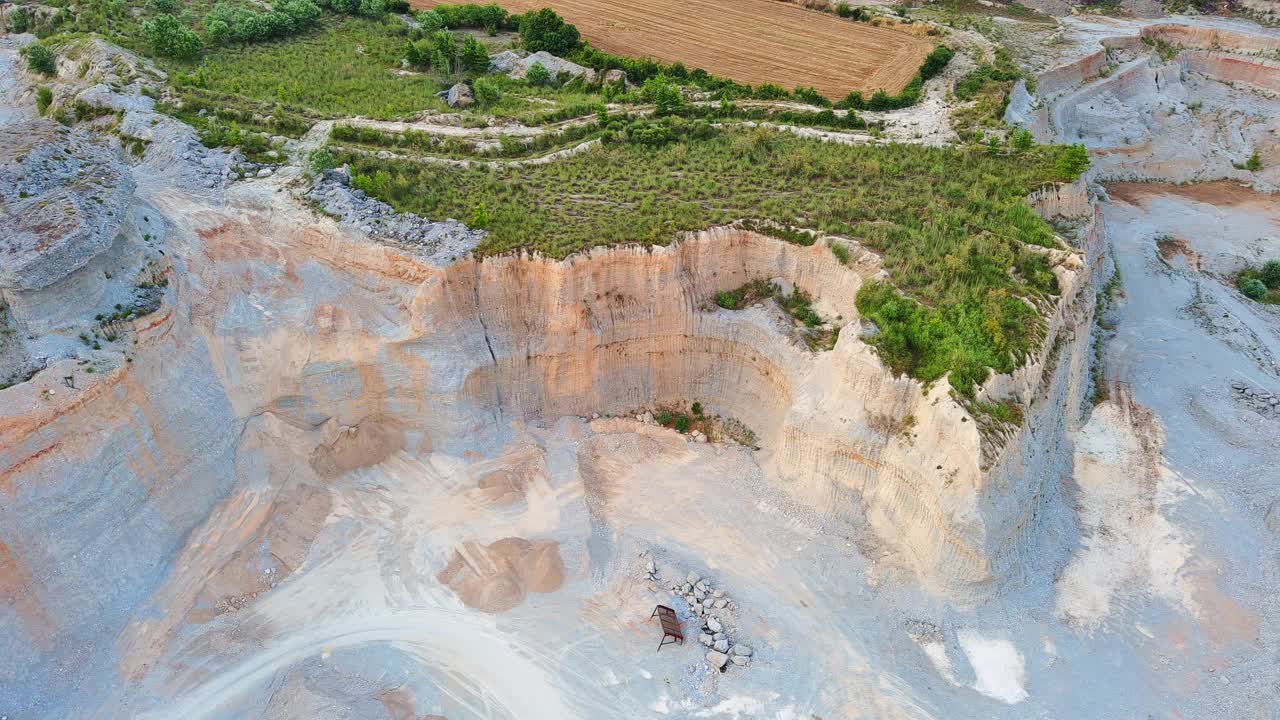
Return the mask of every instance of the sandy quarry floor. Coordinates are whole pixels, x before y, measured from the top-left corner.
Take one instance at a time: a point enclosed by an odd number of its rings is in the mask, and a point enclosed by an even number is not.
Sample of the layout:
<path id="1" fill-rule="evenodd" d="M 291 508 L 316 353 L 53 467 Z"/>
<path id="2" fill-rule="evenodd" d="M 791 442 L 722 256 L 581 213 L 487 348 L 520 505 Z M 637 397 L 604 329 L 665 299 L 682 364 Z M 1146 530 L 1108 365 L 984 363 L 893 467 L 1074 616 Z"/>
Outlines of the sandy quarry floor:
<path id="1" fill-rule="evenodd" d="M 834 101 L 854 90 L 899 92 L 914 76 L 934 43 L 930 38 L 899 30 L 856 23 L 775 0 L 651 0 L 623 3 L 594 0 L 558 0 L 549 3 L 526 0 L 506 0 L 500 4 L 514 13 L 551 6 L 582 31 L 593 46 L 613 54 L 654 58 L 668 63 L 679 62 L 748 84 L 774 83 L 788 89 L 810 85 Z M 414 8 L 427 8 L 441 3 L 436 0 L 414 0 Z"/>

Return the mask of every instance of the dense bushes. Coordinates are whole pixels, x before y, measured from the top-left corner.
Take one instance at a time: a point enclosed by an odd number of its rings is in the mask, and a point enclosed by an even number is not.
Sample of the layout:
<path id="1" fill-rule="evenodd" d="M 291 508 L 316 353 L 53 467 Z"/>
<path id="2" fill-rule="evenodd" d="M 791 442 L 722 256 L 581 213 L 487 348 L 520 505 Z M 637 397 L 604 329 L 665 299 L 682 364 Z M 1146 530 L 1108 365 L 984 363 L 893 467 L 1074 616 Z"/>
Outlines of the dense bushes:
<path id="1" fill-rule="evenodd" d="M 578 30 L 549 8 L 526 12 L 519 20 L 519 29 L 522 45 L 531 52 L 545 51 L 558 56 L 565 56 L 581 47 L 582 41 Z"/>
<path id="2" fill-rule="evenodd" d="M 1280 303 L 1280 260 L 1271 260 L 1258 267 L 1250 267 L 1240 272 L 1237 277 L 1237 284 L 1243 294 L 1255 301 L 1263 302 Z"/>
<path id="3" fill-rule="evenodd" d="M 25 56 L 28 69 L 34 72 L 46 75 L 54 75 L 56 71 L 56 55 L 51 49 L 41 43 L 36 43 L 26 46 L 21 52 Z"/>
<path id="4" fill-rule="evenodd" d="M 164 14 L 143 22 L 142 31 L 152 52 L 159 56 L 185 60 L 190 60 L 198 57 L 204 45 L 197 34 L 172 15 Z"/>
<path id="5" fill-rule="evenodd" d="M 31 18 L 28 10 L 24 7 L 19 6 L 14 8 L 10 14 L 9 19 L 8 31 L 15 34 L 27 32 L 32 27 Z"/>
<path id="6" fill-rule="evenodd" d="M 1087 148 L 1081 144 L 1076 144 L 1066 148 L 1058 155 L 1055 167 L 1060 180 L 1072 180 L 1085 172 L 1091 166 Z"/>
<path id="7" fill-rule="evenodd" d="M 510 30 L 516 27 L 512 17 L 502 8 L 495 4 L 480 5 L 476 4 L 465 4 L 461 5 L 438 5 L 430 10 L 419 13 L 416 18 L 425 32 L 430 33 L 444 29 L 472 28 L 485 30 L 491 34 L 495 34 L 500 30 Z"/>
<path id="8" fill-rule="evenodd" d="M 320 23 L 325 9 L 334 13 L 375 18 L 390 12 L 404 12 L 409 9 L 406 0 L 274 0 L 270 10 L 262 11 L 239 5 L 219 1 L 205 17 L 203 23 L 207 38 L 214 44 L 261 42 L 290 36 L 312 29 Z M 151 0 L 165 2 L 172 0 Z"/>
<path id="9" fill-rule="evenodd" d="M 204 24 L 209 41 L 218 44 L 233 42 L 249 43 L 289 36 L 309 29 L 318 24 L 322 15 L 320 7 L 310 0 L 275 0 L 270 11 L 261 12 L 223 2 L 218 2 L 205 18 Z"/>

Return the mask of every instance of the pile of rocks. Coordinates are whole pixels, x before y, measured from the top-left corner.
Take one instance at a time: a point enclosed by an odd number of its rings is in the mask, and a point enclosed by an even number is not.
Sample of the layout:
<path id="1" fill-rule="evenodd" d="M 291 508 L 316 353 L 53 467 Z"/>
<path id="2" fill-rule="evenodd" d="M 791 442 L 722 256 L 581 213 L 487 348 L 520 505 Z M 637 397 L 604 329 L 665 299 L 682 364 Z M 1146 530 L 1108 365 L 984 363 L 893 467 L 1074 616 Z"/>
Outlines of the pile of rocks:
<path id="1" fill-rule="evenodd" d="M 1231 384 L 1233 395 L 1237 400 L 1256 412 L 1266 417 L 1280 417 L 1280 398 L 1273 393 L 1255 388 L 1241 381 L 1233 381 Z"/>
<path id="2" fill-rule="evenodd" d="M 351 187 L 349 171 L 346 167 L 327 171 L 317 178 L 305 197 L 317 204 L 325 213 L 338 219 L 341 224 L 359 229 L 363 233 L 379 238 L 396 241 L 423 248 L 433 257 L 448 258 L 460 257 L 470 252 L 485 235 L 484 231 L 471 229 L 454 219 L 436 222 L 412 213 L 398 213 L 390 205 L 368 196 L 361 190 Z"/>
<path id="3" fill-rule="evenodd" d="M 710 579 L 701 577 L 698 573 L 691 571 L 682 577 L 665 583 L 673 598 L 682 598 L 690 609 L 691 613 L 702 622 L 698 636 L 699 643 L 709 649 L 705 657 L 707 663 L 712 669 L 723 672 L 730 664 L 743 667 L 748 666 L 755 651 L 750 645 L 736 641 L 732 636 L 736 630 L 732 625 L 737 605 L 723 590 L 713 586 Z M 656 591 L 658 586 L 662 582 L 657 565 L 653 560 L 649 560 L 641 572 L 651 591 Z"/>

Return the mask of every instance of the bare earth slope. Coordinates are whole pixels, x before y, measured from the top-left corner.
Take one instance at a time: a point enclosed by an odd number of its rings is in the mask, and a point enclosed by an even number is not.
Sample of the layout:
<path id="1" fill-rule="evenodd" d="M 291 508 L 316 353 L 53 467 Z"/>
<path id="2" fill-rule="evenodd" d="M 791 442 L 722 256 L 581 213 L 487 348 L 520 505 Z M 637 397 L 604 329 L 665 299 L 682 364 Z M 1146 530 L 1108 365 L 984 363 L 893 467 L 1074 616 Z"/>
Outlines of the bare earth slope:
<path id="1" fill-rule="evenodd" d="M 828 98 L 837 99 L 855 90 L 866 92 L 882 89 L 895 94 L 909 82 L 934 44 L 930 39 L 897 30 L 856 23 L 773 0 L 642 0 L 622 3 L 605 0 L 505 0 L 499 4 L 514 13 L 551 6 L 584 34 L 594 47 L 614 54 L 654 58 L 668 63 L 679 62 L 748 84 L 774 83 L 788 89 L 811 85 Z M 435 0 L 415 0 L 413 7 L 428 8 L 441 3 Z"/>

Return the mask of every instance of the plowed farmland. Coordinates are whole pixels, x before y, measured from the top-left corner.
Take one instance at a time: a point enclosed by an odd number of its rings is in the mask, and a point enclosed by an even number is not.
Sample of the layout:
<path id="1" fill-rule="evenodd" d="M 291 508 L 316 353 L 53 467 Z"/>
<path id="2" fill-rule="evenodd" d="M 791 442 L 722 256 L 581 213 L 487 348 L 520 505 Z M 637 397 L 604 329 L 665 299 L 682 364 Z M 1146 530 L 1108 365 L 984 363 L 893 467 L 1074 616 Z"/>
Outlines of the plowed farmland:
<path id="1" fill-rule="evenodd" d="M 828 98 L 837 99 L 854 90 L 869 92 L 880 88 L 895 94 L 908 83 L 934 44 L 928 39 L 899 30 L 851 22 L 834 16 L 774 0 L 635 0 L 624 3 L 613 0 L 500 0 L 500 4 L 513 13 L 550 6 L 578 28 L 594 47 L 614 54 L 653 58 L 667 62 L 677 62 L 749 84 L 774 83 L 789 89 L 798 86 L 813 86 Z M 437 0 L 412 0 L 415 7 L 425 9 L 441 3 Z"/>

